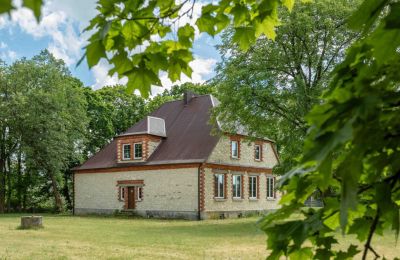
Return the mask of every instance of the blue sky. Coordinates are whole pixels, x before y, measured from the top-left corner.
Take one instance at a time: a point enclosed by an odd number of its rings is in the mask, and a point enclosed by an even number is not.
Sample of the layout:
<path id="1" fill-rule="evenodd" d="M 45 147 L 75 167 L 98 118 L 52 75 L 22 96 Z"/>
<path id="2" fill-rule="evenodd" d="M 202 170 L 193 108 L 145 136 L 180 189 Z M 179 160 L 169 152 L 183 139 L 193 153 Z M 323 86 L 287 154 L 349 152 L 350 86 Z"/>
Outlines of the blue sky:
<path id="1" fill-rule="evenodd" d="M 4 16 L 0 17 L 0 58 L 8 63 L 12 62 L 23 57 L 30 58 L 44 49 L 48 49 L 56 58 L 63 59 L 70 69 L 71 73 L 78 78 L 86 85 L 97 89 L 107 85 L 113 85 L 119 83 L 124 83 L 124 79 L 120 80 L 115 76 L 109 77 L 107 73 L 109 66 L 106 61 L 101 61 L 99 65 L 89 70 L 85 61 L 79 67 L 75 67 L 77 62 L 83 54 L 82 48 L 85 46 L 88 34 L 80 34 L 91 18 L 96 14 L 95 5 L 96 0 L 55 0 L 53 1 L 47 1 L 42 11 L 43 15 L 40 24 L 36 22 L 31 11 L 24 8 L 20 8 L 16 11 L 12 12 L 11 18 Z M 196 38 L 193 51 L 195 59 L 191 64 L 193 70 L 193 74 L 191 79 L 184 76 L 178 84 L 189 81 L 196 82 L 203 82 L 214 75 L 214 69 L 216 64 L 219 60 L 219 55 L 214 46 L 220 42 L 218 38 L 214 39 L 207 35 L 196 33 Z M 173 84 L 165 75 L 161 75 L 161 79 L 164 86 L 168 88 Z M 202 3 L 196 3 L 194 13 L 194 17 L 200 14 Z M 158 88 L 153 88 L 154 94 L 163 90 Z M 192 22 L 187 19 L 186 22 Z"/>

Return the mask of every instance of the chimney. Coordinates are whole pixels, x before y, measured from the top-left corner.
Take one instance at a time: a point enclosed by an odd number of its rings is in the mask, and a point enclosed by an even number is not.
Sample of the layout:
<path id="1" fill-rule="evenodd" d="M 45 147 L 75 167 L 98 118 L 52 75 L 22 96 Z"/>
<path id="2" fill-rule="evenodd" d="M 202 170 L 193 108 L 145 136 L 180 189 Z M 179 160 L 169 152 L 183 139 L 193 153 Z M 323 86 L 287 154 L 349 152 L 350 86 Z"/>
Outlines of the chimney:
<path id="1" fill-rule="evenodd" d="M 188 105 L 192 98 L 196 96 L 195 95 L 193 92 L 186 90 L 185 90 L 184 94 L 184 98 L 183 100 L 185 105 Z"/>

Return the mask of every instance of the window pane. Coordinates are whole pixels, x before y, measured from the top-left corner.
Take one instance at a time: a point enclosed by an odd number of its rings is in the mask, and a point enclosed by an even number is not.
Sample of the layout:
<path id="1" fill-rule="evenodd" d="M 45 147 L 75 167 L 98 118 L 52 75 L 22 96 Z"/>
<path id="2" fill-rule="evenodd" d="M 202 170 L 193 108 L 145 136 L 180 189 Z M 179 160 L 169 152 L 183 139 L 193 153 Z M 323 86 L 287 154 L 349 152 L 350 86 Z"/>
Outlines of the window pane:
<path id="1" fill-rule="evenodd" d="M 222 197 L 220 198 L 224 197 L 224 177 L 223 175 L 219 175 L 219 197 Z"/>
<path id="2" fill-rule="evenodd" d="M 231 150 L 232 148 L 231 153 L 232 157 L 238 157 L 238 142 L 236 141 L 231 141 Z"/>
<path id="3" fill-rule="evenodd" d="M 240 196 L 241 198 L 241 176 L 239 175 L 234 175 L 233 180 L 233 197 L 239 198 Z"/>
<path id="4" fill-rule="evenodd" d="M 267 177 L 267 198 L 273 198 L 274 196 L 274 179 L 270 177 Z"/>
<path id="5" fill-rule="evenodd" d="M 131 157 L 131 146 L 129 145 L 123 145 L 123 159 L 130 159 Z"/>
<path id="6" fill-rule="evenodd" d="M 214 178 L 215 178 L 215 196 L 219 198 L 224 198 L 224 175 L 222 174 L 216 174 Z"/>
<path id="7" fill-rule="evenodd" d="M 258 144 L 255 148 L 255 158 L 256 160 L 260 160 L 260 147 Z"/>
<path id="8" fill-rule="evenodd" d="M 135 152 L 134 157 L 137 158 L 142 158 L 142 144 L 140 143 L 136 143 L 134 147 L 135 147 Z"/>

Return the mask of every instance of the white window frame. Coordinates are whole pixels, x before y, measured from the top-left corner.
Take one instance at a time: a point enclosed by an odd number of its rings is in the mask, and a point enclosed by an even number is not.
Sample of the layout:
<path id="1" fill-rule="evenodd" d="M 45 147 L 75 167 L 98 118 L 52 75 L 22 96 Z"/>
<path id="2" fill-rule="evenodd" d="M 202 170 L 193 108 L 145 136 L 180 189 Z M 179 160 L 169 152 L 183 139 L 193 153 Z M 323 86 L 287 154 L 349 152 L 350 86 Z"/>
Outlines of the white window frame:
<path id="1" fill-rule="evenodd" d="M 274 192 L 275 194 L 275 180 L 273 176 L 267 176 L 266 185 L 266 198 L 269 199 L 275 199 Z"/>
<path id="2" fill-rule="evenodd" d="M 251 175 L 250 177 L 249 175 L 249 198 L 252 199 L 257 199 L 258 196 L 257 191 L 258 184 L 258 180 L 257 176 L 255 176 Z M 254 179 L 254 185 L 253 187 L 252 179 Z M 255 196 L 253 196 L 253 191 L 255 192 Z"/>
<path id="3" fill-rule="evenodd" d="M 239 142 L 234 140 L 231 140 L 231 157 L 237 159 L 239 158 Z M 236 155 L 234 155 L 234 151 L 233 146 L 234 148 L 233 144 L 236 143 Z"/>
<path id="4" fill-rule="evenodd" d="M 216 185 L 217 185 L 216 195 L 215 198 L 220 199 L 224 199 L 225 197 L 225 175 L 223 174 L 214 174 L 214 181 L 217 181 Z M 218 181 L 222 181 L 222 188 L 219 186 L 220 182 Z M 220 196 L 221 194 L 222 192 L 222 196 Z"/>
<path id="5" fill-rule="evenodd" d="M 122 160 L 131 160 L 132 152 L 131 148 L 131 144 L 123 144 L 122 147 Z M 129 146 L 129 153 L 130 157 L 128 158 L 125 157 L 125 147 L 128 146 Z"/>
<path id="6" fill-rule="evenodd" d="M 232 195 L 234 199 L 241 199 L 242 197 L 242 184 L 243 186 L 242 179 L 242 175 L 233 175 L 232 184 L 232 189 L 233 193 Z M 237 177 L 239 180 L 239 184 L 235 184 L 236 180 L 237 182 Z"/>
<path id="7" fill-rule="evenodd" d="M 140 194 L 139 190 L 144 188 L 141 186 L 136 186 L 135 189 L 136 187 L 135 196 L 135 201 L 138 202 L 142 201 L 143 199 L 144 198 L 140 197 L 141 192 Z M 143 190 L 142 191 L 143 193 Z"/>
<path id="8" fill-rule="evenodd" d="M 134 143 L 133 149 L 133 153 L 134 159 L 142 159 L 143 157 L 143 143 L 141 142 L 137 142 L 139 143 Z M 142 156 L 140 157 L 136 157 L 136 145 L 141 145 L 142 152 Z"/>
<path id="9" fill-rule="evenodd" d="M 124 191 L 125 187 L 120 186 L 119 188 L 119 192 L 120 198 L 119 198 L 121 201 L 125 201 L 125 192 Z"/>
<path id="10" fill-rule="evenodd" d="M 255 146 L 255 151 L 254 156 L 256 161 L 261 161 L 262 156 L 261 152 L 262 154 L 262 150 L 261 145 L 257 144 Z M 257 153 L 257 151 L 256 153 L 258 147 L 259 151 L 258 152 L 259 158 L 256 157 Z"/>

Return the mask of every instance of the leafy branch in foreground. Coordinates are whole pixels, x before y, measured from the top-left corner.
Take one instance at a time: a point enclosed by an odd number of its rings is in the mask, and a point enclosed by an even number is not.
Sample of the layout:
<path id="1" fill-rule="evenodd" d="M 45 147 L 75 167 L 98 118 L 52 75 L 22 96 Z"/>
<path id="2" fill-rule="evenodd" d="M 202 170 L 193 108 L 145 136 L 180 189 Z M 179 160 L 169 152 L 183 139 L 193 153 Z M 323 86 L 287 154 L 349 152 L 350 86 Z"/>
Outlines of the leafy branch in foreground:
<path id="1" fill-rule="evenodd" d="M 351 258 L 362 250 L 362 259 L 366 259 L 370 252 L 377 258 L 385 254 L 373 248 L 372 239 L 375 234 L 382 235 L 384 230 L 392 229 L 397 240 L 400 229 L 400 116 L 400 77 L 398 71 L 400 63 L 400 27 L 398 20 L 400 13 L 400 3 L 393 1 L 369 0 L 363 3 L 350 19 L 350 27 L 363 33 L 363 37 L 349 49 L 345 59 L 334 71 L 331 83 L 331 91 L 325 95 L 325 100 L 321 105 L 317 105 L 307 117 L 311 127 L 305 144 L 302 164 L 285 175 L 280 181 L 281 187 L 285 194 L 281 202 L 283 206 L 276 212 L 266 217 L 259 223 L 269 236 L 268 247 L 272 252 L 268 259 L 278 259 L 282 254 L 297 259 L 301 257 L 324 259 L 333 257 L 337 259 Z M 298 213 L 306 198 L 316 189 L 322 191 L 325 207 L 320 209 L 300 210 L 303 220 L 279 221 Z M 356 234 L 358 240 L 364 244 L 363 249 L 351 244 L 346 252 L 334 250 L 332 246 L 337 243 L 334 232 L 340 228 L 343 234 Z"/>
<path id="2" fill-rule="evenodd" d="M 159 79 L 160 73 L 167 73 L 172 82 L 178 81 L 183 73 L 190 77 L 193 69 L 188 64 L 193 60 L 192 49 L 196 30 L 214 36 L 226 28 L 233 27 L 234 33 L 233 37 L 242 49 L 246 50 L 259 36 L 264 35 L 271 39 L 275 37 L 275 27 L 279 24 L 277 8 L 281 5 L 291 9 L 295 0 L 265 0 L 261 1 L 245 0 L 237 0 L 233 1 L 221 0 L 215 3 L 204 4 L 191 0 L 178 1 L 174 0 L 127 1 L 123 0 L 99 0 L 97 9 L 99 13 L 85 30 L 93 32 L 86 47 L 86 57 L 89 67 L 93 67 L 103 58 L 115 67 L 108 72 L 112 75 L 116 73 L 120 77 L 128 77 L 128 91 L 139 90 L 143 96 L 147 97 L 150 92 L 151 85 L 162 85 Z M 196 19 L 193 15 L 196 4 L 203 5 L 200 17 Z M 186 17 L 196 23 L 183 22 Z"/>

